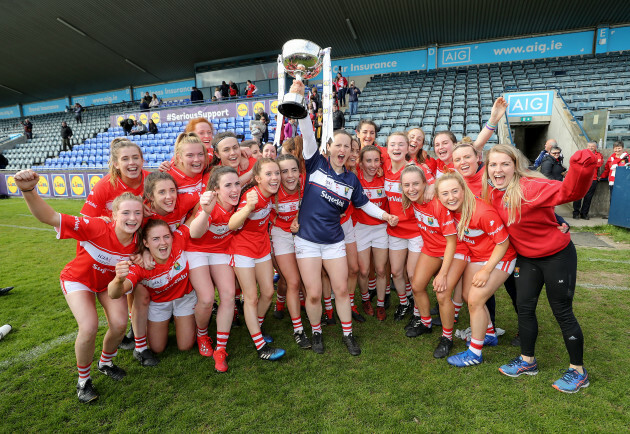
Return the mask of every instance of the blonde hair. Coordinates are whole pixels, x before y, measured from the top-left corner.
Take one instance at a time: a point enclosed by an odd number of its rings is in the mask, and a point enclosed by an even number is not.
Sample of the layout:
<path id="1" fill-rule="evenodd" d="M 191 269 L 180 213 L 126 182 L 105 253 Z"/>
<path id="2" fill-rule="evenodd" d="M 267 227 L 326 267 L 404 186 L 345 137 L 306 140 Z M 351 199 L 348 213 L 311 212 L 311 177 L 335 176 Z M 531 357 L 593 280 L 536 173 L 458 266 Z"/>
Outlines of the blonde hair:
<path id="1" fill-rule="evenodd" d="M 178 135 L 174 147 L 174 165 L 181 168 L 179 164 L 181 162 L 180 159 L 184 151 L 184 145 L 189 144 L 198 144 L 201 146 L 204 156 L 204 170 L 207 166 L 208 168 L 209 160 L 207 149 L 205 145 L 201 140 L 197 134 L 193 132 L 183 132 Z"/>
<path id="2" fill-rule="evenodd" d="M 423 192 L 422 196 L 426 187 L 427 182 L 425 174 L 422 169 L 417 166 L 413 164 L 410 164 L 405 167 L 402 172 L 400 178 L 400 185 L 402 197 L 402 201 L 403 209 L 404 210 L 408 209 L 411 204 L 411 200 L 407 197 L 402 189 L 402 178 L 407 174 L 411 173 L 415 173 L 419 175 L 424 185 Z"/>
<path id="3" fill-rule="evenodd" d="M 501 153 L 507 155 L 512 161 L 515 168 L 514 175 L 505 189 L 505 193 L 503 199 L 503 204 L 508 210 L 508 218 L 507 225 L 509 226 L 517 221 L 517 214 L 519 215 L 518 220 L 520 220 L 521 206 L 523 201 L 527 201 L 524 196 L 520 182 L 521 178 L 547 178 L 541 173 L 528 169 L 528 161 L 521 152 L 515 147 L 511 145 L 499 144 L 491 148 L 486 154 L 484 160 L 485 169 L 483 174 L 482 183 L 482 198 L 489 203 L 491 191 L 489 187 L 488 165 L 490 156 L 494 153 Z"/>
<path id="4" fill-rule="evenodd" d="M 110 182 L 112 186 L 116 186 L 116 182 L 121 175 L 120 170 L 115 167 L 115 162 L 117 162 L 119 158 L 121 149 L 128 147 L 135 147 L 138 151 L 143 161 L 143 154 L 141 149 L 138 145 L 131 141 L 126 138 L 116 138 L 111 141 L 110 147 L 110 153 L 109 168 Z"/>
<path id="5" fill-rule="evenodd" d="M 125 192 L 113 199 L 112 208 L 112 214 L 115 214 L 118 210 L 122 202 L 127 201 L 136 201 L 142 205 L 143 205 L 143 200 L 141 196 L 137 196 L 130 192 Z"/>
<path id="6" fill-rule="evenodd" d="M 474 195 L 466 183 L 462 175 L 455 171 L 448 171 L 437 180 L 435 184 L 435 190 L 437 195 L 439 195 L 439 191 L 440 185 L 449 180 L 454 180 L 461 186 L 464 196 L 461 212 L 461 216 L 457 226 L 457 235 L 460 240 L 462 240 L 466 231 L 467 231 L 472 217 L 476 209 L 476 200 Z"/>

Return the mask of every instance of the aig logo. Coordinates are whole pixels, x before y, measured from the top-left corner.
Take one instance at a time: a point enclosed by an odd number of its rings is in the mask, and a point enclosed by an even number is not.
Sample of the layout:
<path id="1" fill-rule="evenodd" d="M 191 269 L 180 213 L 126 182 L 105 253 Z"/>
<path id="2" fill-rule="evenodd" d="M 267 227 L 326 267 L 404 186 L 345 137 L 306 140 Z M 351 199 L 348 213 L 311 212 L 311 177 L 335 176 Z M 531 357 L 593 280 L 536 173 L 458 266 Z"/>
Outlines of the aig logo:
<path id="1" fill-rule="evenodd" d="M 443 49 L 442 54 L 442 65 L 448 65 L 468 63 L 471 61 L 471 52 L 470 47 L 459 47 L 457 48 Z"/>

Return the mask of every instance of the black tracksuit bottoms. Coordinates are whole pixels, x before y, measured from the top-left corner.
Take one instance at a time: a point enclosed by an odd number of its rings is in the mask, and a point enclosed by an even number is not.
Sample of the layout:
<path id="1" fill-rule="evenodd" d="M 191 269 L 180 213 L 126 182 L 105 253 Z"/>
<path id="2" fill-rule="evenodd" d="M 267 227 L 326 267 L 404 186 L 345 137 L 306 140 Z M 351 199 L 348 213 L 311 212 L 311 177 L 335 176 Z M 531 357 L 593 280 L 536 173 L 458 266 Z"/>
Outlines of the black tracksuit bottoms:
<path id="1" fill-rule="evenodd" d="M 531 357 L 535 356 L 535 345 L 538 333 L 538 324 L 536 314 L 536 308 L 543 285 L 545 285 L 548 301 L 554 315 L 561 329 L 571 364 L 579 366 L 583 365 L 583 348 L 584 340 L 582 331 L 572 309 L 572 303 L 575 291 L 577 267 L 577 256 L 575 247 L 571 241 L 564 249 L 550 256 L 539 258 L 529 258 L 518 255 L 515 270 L 516 293 L 518 312 L 519 333 L 521 341 L 521 351 L 523 355 Z"/>

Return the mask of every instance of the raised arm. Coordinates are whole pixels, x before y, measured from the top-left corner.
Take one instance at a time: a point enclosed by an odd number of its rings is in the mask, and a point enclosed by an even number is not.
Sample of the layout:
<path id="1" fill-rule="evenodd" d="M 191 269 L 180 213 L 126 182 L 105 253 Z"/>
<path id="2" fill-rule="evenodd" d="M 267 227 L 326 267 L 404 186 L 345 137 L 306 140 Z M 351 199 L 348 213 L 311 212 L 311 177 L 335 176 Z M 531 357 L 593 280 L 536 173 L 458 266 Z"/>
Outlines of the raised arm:
<path id="1" fill-rule="evenodd" d="M 507 101 L 503 97 L 499 97 L 494 104 L 489 118 L 487 122 L 490 125 L 486 126 L 484 125 L 473 145 L 477 152 L 482 153 L 484 147 L 487 142 L 495 132 L 495 130 L 489 128 L 497 128 L 499 122 L 505 113 L 508 106 Z"/>
<path id="2" fill-rule="evenodd" d="M 210 215 L 216 203 L 216 193 L 213 191 L 206 191 L 201 195 L 199 205 L 201 210 L 197 216 L 190 223 L 189 227 L 190 237 L 193 238 L 201 238 L 208 228 Z"/>
<path id="3" fill-rule="evenodd" d="M 246 202 L 245 206 L 233 214 L 230 218 L 228 224 L 228 228 L 231 230 L 236 230 L 242 227 L 245 222 L 247 218 L 255 208 L 258 201 L 258 193 L 253 189 L 247 193 L 246 198 Z"/>
<path id="4" fill-rule="evenodd" d="M 308 116 L 298 121 L 303 138 L 303 157 L 307 160 L 313 156 L 318 151 L 318 147 L 316 141 L 315 136 L 310 118 Z M 304 84 L 300 81 L 294 80 L 289 92 L 304 95 Z"/>
<path id="5" fill-rule="evenodd" d="M 40 197 L 37 191 L 36 186 L 39 180 L 39 175 L 32 170 L 28 169 L 17 173 L 14 178 L 17 186 L 21 191 L 24 198 L 33 216 L 43 223 L 54 227 L 58 229 L 61 223 L 61 219 L 60 214 L 56 212 L 53 208 Z"/>
<path id="6" fill-rule="evenodd" d="M 108 285 L 108 294 L 110 298 L 114 299 L 118 299 L 124 294 L 128 292 L 132 289 L 132 284 L 127 278 L 129 272 L 129 268 L 134 264 L 130 261 L 122 261 L 117 263 L 115 267 L 116 275 L 112 281 Z"/>

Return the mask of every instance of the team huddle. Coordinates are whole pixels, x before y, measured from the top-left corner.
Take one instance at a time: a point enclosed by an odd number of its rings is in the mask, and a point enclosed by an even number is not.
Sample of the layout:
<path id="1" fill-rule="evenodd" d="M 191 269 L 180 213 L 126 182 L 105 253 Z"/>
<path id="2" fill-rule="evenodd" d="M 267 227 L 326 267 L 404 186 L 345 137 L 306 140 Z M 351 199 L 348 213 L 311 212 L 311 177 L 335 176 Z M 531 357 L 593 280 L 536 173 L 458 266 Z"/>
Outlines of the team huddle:
<path id="1" fill-rule="evenodd" d="M 390 285 L 400 299 L 393 320 L 410 319 L 403 332 L 411 339 L 434 331 L 428 289 L 432 278 L 442 330 L 433 355 L 458 368 L 482 364 L 482 347 L 498 345 L 494 324 L 494 293 L 505 283 L 518 315 L 521 354 L 498 370 L 509 377 L 539 372 L 534 354 L 538 330 L 535 310 L 543 285 L 563 335 L 570 360 L 569 369 L 552 386 L 570 394 L 590 384 L 583 363 L 583 334 L 572 310 L 577 264 L 575 246 L 554 213 L 554 206 L 582 198 L 590 186 L 596 160 L 587 149 L 574 153 L 565 181 L 551 181 L 527 169 L 528 162 L 514 146 L 497 145 L 480 155 L 506 109 L 506 101 L 499 97 L 485 126 L 475 141 L 459 143 L 451 132 L 435 133 L 433 159 L 423 150 L 424 134 L 420 128 L 389 135 L 385 148 L 375 144 L 377 126 L 370 120 L 360 121 L 355 138 L 343 130 L 335 131 L 324 152 L 319 151 L 309 118 L 298 120 L 303 136 L 286 140 L 277 159 L 273 146 L 259 157 L 257 145 L 240 144 L 232 132 L 215 134 L 211 123 L 202 118 L 192 120 L 175 143 L 174 158 L 152 174 L 144 170 L 141 147 L 126 139 L 115 139 L 110 146 L 110 172 L 94 186 L 78 217 L 56 213 L 37 193 L 38 175 L 30 169 L 16 173 L 15 180 L 34 217 L 56 229 L 59 238 L 77 239 L 77 255 L 60 273 L 61 288 L 79 327 L 75 348 L 79 378 L 76 390 L 81 403 L 98 399 L 90 375 L 98 328 L 97 297 L 109 320 L 97 369 L 114 380 L 121 380 L 127 373 L 113 362 L 131 319 L 133 330 L 133 355 L 144 366 L 154 366 L 167 345 L 169 322 L 174 321 L 178 349 L 185 351 L 197 344 L 200 355 L 214 358 L 216 372 L 227 372 L 227 348 L 232 324 L 242 316 L 261 360 L 278 360 L 286 354 L 263 329 L 274 294 L 274 267 L 280 276 L 274 310 L 289 313 L 297 346 L 322 355 L 325 351 L 322 324 L 334 324 L 332 294 L 348 352 L 357 357 L 362 351 L 353 333 L 352 320 L 365 321 L 355 305 L 354 295 L 358 286 L 364 314 L 385 321 Z M 471 337 L 466 351 L 451 355 L 454 325 L 465 302 L 470 314 Z M 216 306 L 216 345 L 207 333 Z M 303 307 L 312 331 L 308 336 L 301 319 Z M 294 81 L 291 92 L 303 93 L 303 83 Z"/>

